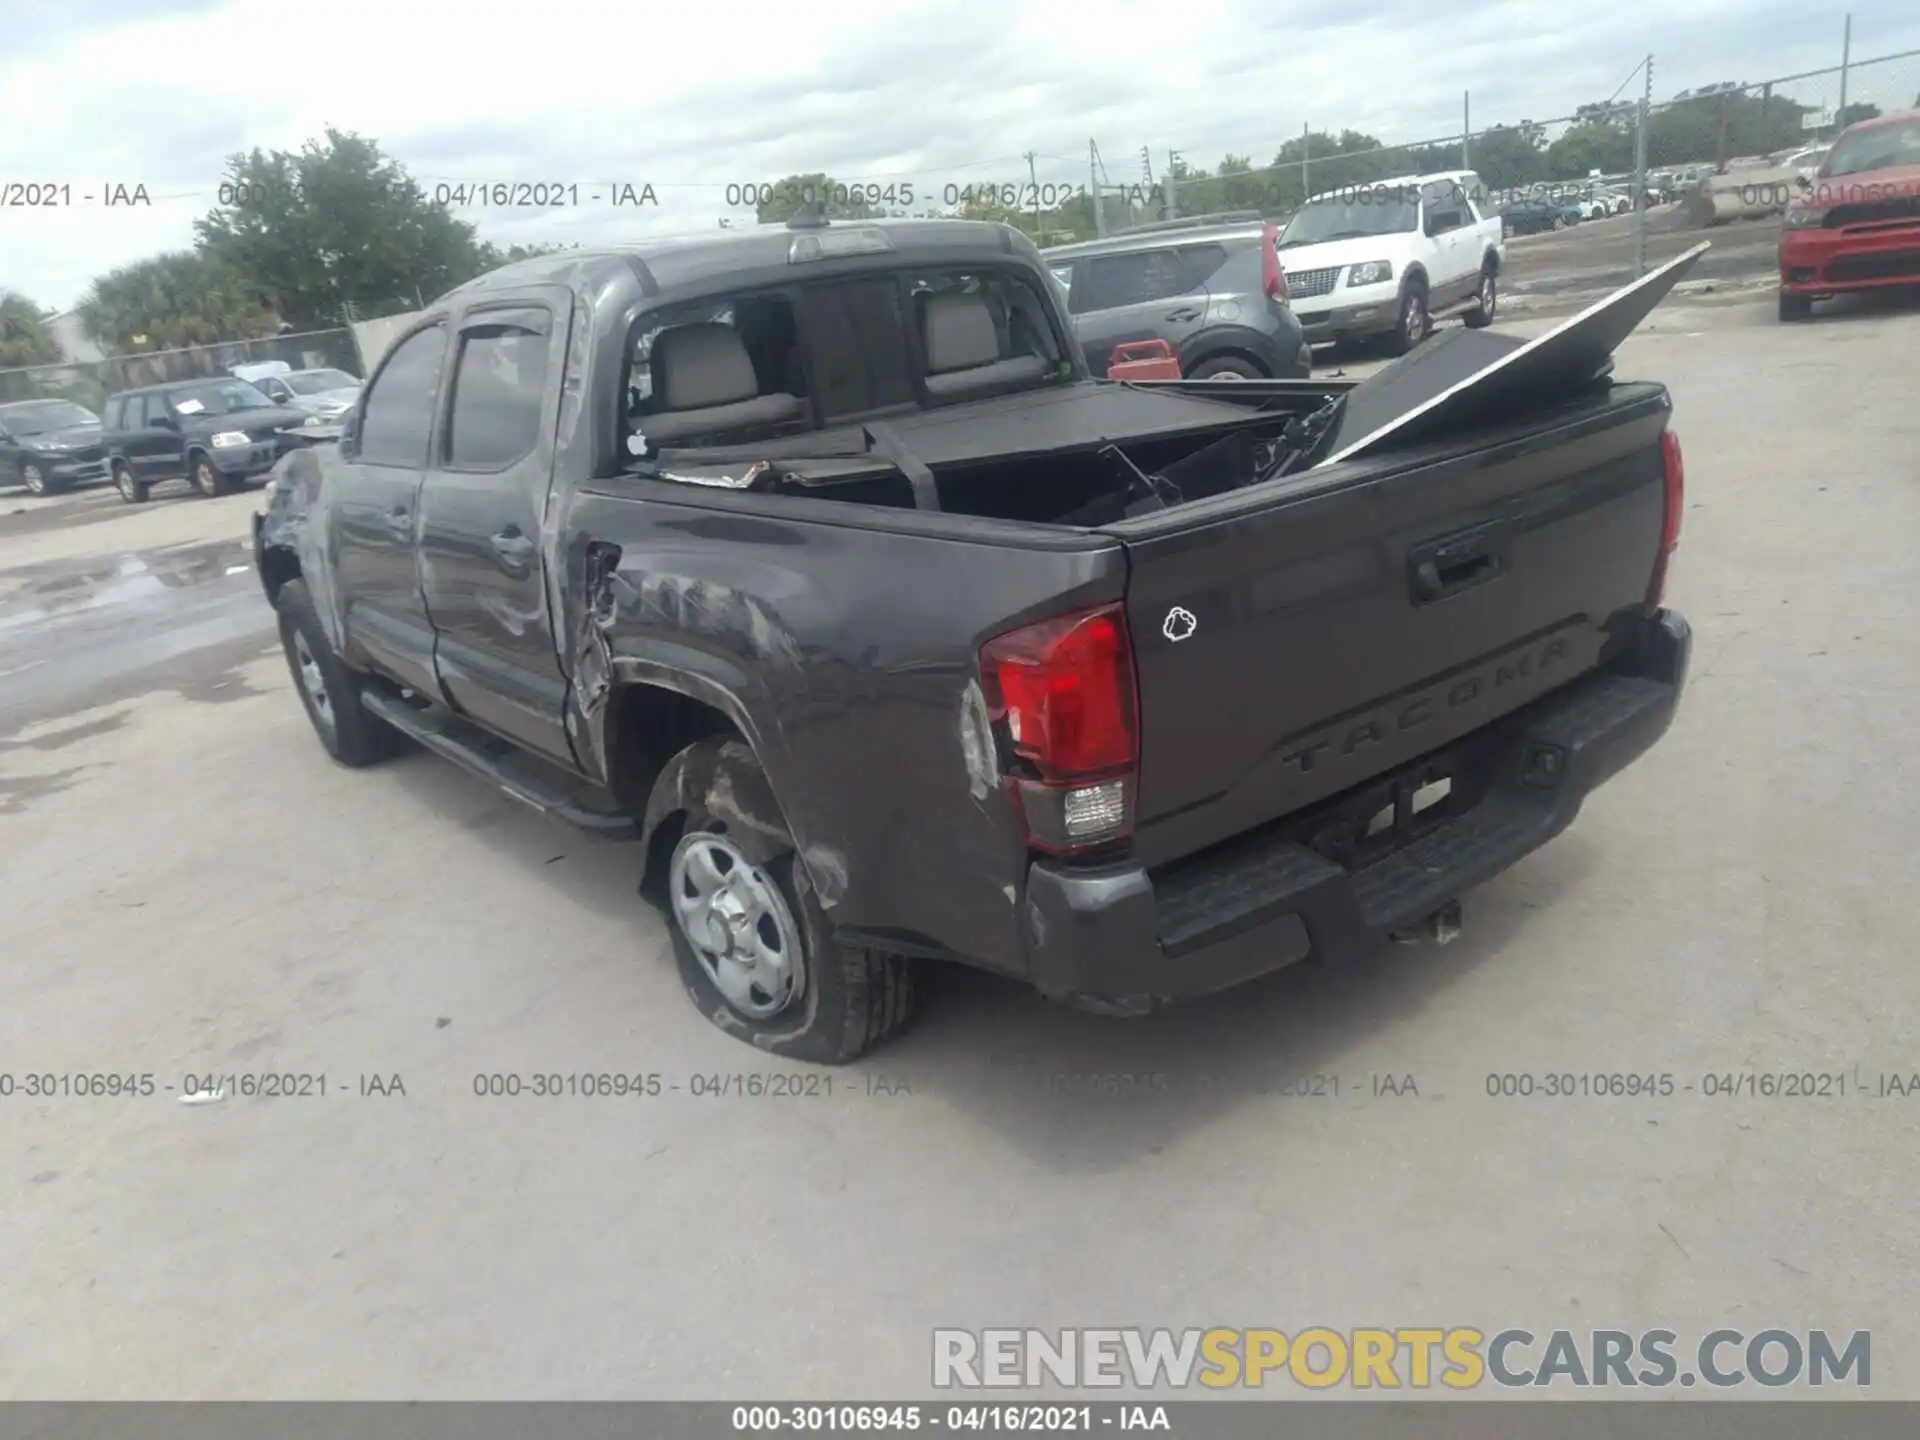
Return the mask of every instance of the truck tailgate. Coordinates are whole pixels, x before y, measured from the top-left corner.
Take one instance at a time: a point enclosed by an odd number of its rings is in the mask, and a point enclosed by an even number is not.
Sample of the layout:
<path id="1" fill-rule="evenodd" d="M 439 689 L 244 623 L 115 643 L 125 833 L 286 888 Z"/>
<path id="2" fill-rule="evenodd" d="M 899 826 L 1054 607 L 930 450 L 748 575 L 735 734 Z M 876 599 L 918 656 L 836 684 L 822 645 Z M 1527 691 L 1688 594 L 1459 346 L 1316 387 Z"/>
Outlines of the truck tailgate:
<path id="1" fill-rule="evenodd" d="M 1602 396 L 1519 425 L 1313 471 L 1108 526 L 1129 554 L 1127 611 L 1135 652 L 1142 740 L 1134 854 L 1149 866 L 1180 857 L 1317 802 L 1439 748 L 1596 667 L 1642 609 L 1661 542 L 1665 500 L 1660 440 L 1671 406 L 1661 386 L 1620 384 Z"/>

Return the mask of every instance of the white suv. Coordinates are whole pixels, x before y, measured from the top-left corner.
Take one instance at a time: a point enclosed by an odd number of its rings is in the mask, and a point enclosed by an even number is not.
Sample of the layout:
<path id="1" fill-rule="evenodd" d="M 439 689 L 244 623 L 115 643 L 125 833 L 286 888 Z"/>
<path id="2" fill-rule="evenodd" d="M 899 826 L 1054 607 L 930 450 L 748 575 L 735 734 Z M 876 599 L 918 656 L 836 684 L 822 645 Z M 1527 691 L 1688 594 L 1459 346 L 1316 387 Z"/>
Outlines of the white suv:
<path id="1" fill-rule="evenodd" d="M 1314 346 L 1386 336 L 1397 353 L 1405 353 L 1427 337 L 1435 319 L 1459 313 L 1472 328 L 1491 324 L 1497 304 L 1497 278 L 1505 256 L 1501 220 L 1470 193 L 1480 187 L 1470 172 L 1452 172 L 1343 188 L 1313 197 L 1300 208 L 1278 239 L 1290 303 Z"/>

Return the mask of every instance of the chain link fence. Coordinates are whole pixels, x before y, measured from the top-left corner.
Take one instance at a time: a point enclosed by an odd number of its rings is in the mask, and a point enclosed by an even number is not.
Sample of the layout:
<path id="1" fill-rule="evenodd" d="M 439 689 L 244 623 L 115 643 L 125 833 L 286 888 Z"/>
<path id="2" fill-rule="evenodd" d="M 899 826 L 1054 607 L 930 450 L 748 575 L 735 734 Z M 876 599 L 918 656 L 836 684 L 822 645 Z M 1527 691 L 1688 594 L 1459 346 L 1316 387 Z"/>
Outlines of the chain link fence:
<path id="1" fill-rule="evenodd" d="M 98 412 L 108 394 L 144 386 L 225 375 L 236 365 L 279 360 L 296 369 L 331 367 L 359 374 L 361 367 L 360 350 L 352 330 L 344 328 L 244 340 L 224 344 L 158 351 L 90 362 L 0 370 L 0 403 L 37 398 L 65 398 Z"/>

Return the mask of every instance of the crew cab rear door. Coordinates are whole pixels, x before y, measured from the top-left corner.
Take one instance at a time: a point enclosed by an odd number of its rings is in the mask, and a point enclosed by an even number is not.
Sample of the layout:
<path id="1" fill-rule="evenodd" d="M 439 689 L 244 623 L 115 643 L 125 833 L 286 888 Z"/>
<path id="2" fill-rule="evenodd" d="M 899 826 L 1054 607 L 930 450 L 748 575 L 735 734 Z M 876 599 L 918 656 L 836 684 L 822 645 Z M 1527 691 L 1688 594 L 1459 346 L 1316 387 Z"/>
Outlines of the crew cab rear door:
<path id="1" fill-rule="evenodd" d="M 1187 854 L 1335 794 L 1453 741 L 1595 666 L 1617 622 L 1643 606 L 1661 537 L 1665 503 L 1661 436 L 1669 405 L 1659 386 L 1630 386 L 1546 419 L 1340 463 L 1103 527 L 1123 542 L 1130 562 L 1127 612 L 1135 653 L 1142 739 L 1135 853 L 1149 864 Z"/>

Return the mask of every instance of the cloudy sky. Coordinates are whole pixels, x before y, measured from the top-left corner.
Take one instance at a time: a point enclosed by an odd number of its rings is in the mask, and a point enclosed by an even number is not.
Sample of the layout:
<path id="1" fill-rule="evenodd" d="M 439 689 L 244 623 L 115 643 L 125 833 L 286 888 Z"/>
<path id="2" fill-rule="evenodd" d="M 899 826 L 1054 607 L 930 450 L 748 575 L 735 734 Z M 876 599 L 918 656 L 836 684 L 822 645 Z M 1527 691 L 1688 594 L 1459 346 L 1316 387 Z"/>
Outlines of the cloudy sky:
<path id="1" fill-rule="evenodd" d="M 1124 0 L 779 0 L 542 0 L 509 6 L 492 0 L 333 0 L 296 7 L 200 0 L 24 0 L 0 26 L 0 202 L 18 200 L 25 184 L 70 186 L 71 202 L 48 208 L 0 204 L 0 284 L 57 309 L 74 304 L 97 273 L 191 241 L 191 220 L 213 205 L 227 154 L 251 146 L 294 148 L 329 124 L 374 137 L 425 184 L 580 181 L 581 204 L 552 210 L 461 209 L 492 240 L 608 240 L 656 229 L 707 229 L 752 210 L 728 207 L 729 189 L 810 170 L 882 185 L 914 184 L 920 204 L 956 185 L 1025 182 L 1031 150 L 1042 186 L 1084 183 L 1091 136 L 1112 180 L 1138 180 L 1145 145 L 1159 174 L 1171 148 L 1208 167 L 1230 150 L 1264 161 L 1305 123 L 1413 142 L 1459 131 L 1462 91 L 1471 91 L 1473 126 L 1552 117 L 1615 93 L 1647 52 L 1655 53 L 1655 99 L 1720 80 L 1757 81 L 1839 63 L 1841 12 L 1790 0 L 1209 0 L 1202 4 Z M 1853 57 L 1920 49 L 1920 7 L 1909 0 L 1854 0 Z M 1848 97 L 1910 105 L 1920 90 L 1920 56 L 1855 72 Z M 610 182 L 652 183 L 660 206 L 635 210 L 587 200 Z M 1818 78 L 1788 87 L 1797 98 L 1834 104 L 1838 85 Z M 146 186 L 152 206 L 105 206 L 112 185 Z"/>

